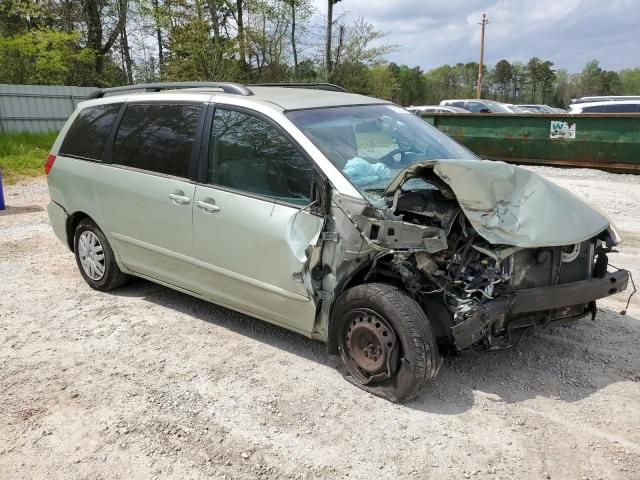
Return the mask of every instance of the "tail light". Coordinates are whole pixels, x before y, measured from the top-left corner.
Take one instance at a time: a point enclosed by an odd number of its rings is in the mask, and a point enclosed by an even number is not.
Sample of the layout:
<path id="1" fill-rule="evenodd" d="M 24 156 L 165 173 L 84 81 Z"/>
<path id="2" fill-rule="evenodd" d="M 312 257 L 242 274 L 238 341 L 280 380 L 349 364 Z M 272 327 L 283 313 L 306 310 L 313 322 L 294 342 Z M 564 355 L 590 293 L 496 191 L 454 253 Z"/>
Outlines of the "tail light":
<path id="1" fill-rule="evenodd" d="M 56 155 L 52 154 L 49 154 L 44 166 L 45 173 L 47 176 L 50 172 L 56 159 Z"/>

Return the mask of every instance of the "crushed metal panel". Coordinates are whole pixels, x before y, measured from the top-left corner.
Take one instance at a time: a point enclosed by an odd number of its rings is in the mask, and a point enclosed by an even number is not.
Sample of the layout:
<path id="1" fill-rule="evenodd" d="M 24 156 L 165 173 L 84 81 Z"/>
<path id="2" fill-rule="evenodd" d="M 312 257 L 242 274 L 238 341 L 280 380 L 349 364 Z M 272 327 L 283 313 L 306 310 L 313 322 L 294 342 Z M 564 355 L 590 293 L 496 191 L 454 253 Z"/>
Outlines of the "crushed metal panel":
<path id="1" fill-rule="evenodd" d="M 606 215 L 568 191 L 548 180 L 526 169 L 501 162 L 477 160 L 431 160 L 414 164 L 399 174 L 388 187 L 387 194 L 399 188 L 407 179 L 421 175 L 426 169 L 433 168 L 436 174 L 446 182 L 455 194 L 465 215 L 478 233 L 492 244 L 502 244 L 527 248 L 576 244 L 593 237 L 606 229 L 611 223 Z"/>
<path id="2" fill-rule="evenodd" d="M 434 253 L 443 250 L 447 248 L 447 241 L 445 231 L 439 228 L 425 225 L 410 224 L 406 222 L 395 220 L 378 219 L 364 216 L 359 216 L 355 218 L 359 227 L 368 238 L 372 242 L 384 247 L 392 249 L 424 249 L 430 253 Z"/>

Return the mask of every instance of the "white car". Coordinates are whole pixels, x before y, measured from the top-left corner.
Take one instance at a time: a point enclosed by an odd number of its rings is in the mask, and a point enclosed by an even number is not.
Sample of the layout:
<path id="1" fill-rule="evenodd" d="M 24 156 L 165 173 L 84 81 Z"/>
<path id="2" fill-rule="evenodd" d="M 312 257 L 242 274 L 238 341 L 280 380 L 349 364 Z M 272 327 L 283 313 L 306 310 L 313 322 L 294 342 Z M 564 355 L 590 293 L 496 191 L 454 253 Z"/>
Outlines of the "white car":
<path id="1" fill-rule="evenodd" d="M 429 113 L 469 113 L 469 111 L 462 108 L 455 107 L 451 106 L 412 106 L 407 108 L 407 110 L 414 114 Z"/>
<path id="2" fill-rule="evenodd" d="M 569 113 L 579 114 L 582 113 L 592 113 L 627 114 L 640 113 L 640 100 L 627 100 L 623 101 L 611 100 L 606 100 L 604 101 L 579 103 L 571 104 Z"/>

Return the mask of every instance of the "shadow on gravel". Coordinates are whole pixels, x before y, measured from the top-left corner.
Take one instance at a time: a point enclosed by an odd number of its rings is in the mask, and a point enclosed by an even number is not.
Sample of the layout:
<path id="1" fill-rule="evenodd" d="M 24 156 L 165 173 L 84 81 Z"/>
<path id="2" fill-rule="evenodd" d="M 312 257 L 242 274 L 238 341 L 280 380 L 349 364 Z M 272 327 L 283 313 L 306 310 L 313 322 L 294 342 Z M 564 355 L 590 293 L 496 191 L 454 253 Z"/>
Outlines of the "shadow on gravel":
<path id="1" fill-rule="evenodd" d="M 255 340 L 294 354 L 323 365 L 334 367 L 327 353 L 324 344 L 278 326 L 240 313 L 145 280 L 136 278 L 130 284 L 108 293 L 118 296 L 136 297 L 196 318 L 210 323 Z"/>
<path id="2" fill-rule="evenodd" d="M 572 324 L 544 329 L 523 341 L 517 349 L 506 352 L 497 352 L 478 356 L 468 353 L 459 355 L 451 354 L 445 356 L 444 363 L 436 379 L 417 400 L 404 404 L 408 408 L 439 414 L 458 414 L 473 408 L 477 394 L 497 403 L 516 403 L 539 397 L 574 402 L 589 396 L 613 383 L 623 381 L 640 381 L 640 358 L 636 339 L 640 337 L 640 321 L 632 316 L 621 317 L 616 310 L 601 309 L 595 322 L 587 318 Z M 113 295 L 137 297 L 194 317 L 291 353 L 329 368 L 335 368 L 323 344 L 282 328 L 147 281 L 136 279 L 129 285 L 115 291 Z"/>
<path id="3" fill-rule="evenodd" d="M 15 206 L 6 205 L 6 210 L 0 210 L 0 216 L 6 216 L 22 214 L 31 213 L 40 211 L 44 211 L 43 207 L 39 205 Z"/>
<path id="4" fill-rule="evenodd" d="M 571 324 L 542 329 L 513 351 L 499 352 L 478 356 L 467 354 L 446 357 L 441 370 L 433 383 L 417 400 L 407 403 L 407 407 L 426 412 L 445 414 L 459 414 L 471 408 L 477 401 L 476 396 L 481 396 L 491 402 L 502 403 L 517 403 L 537 397 L 545 397 L 571 403 L 587 397 L 616 382 L 640 382 L 640 359 L 637 339 L 640 335 L 640 321 L 632 316 L 621 317 L 617 311 L 601 308 L 595 321 L 584 319 Z"/>

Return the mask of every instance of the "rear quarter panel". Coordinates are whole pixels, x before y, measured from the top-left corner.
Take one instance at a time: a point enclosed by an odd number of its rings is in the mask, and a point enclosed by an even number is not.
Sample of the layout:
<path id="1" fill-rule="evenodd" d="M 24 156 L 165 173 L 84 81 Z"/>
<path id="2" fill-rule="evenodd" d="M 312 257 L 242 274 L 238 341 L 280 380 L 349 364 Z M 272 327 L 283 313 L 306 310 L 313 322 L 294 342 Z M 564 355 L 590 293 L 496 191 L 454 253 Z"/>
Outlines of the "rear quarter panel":
<path id="1" fill-rule="evenodd" d="M 95 194 L 94 179 L 100 163 L 93 161 L 83 160 L 59 155 L 60 148 L 69 128 L 81 109 L 76 109 L 64 125 L 52 147 L 51 152 L 57 157 L 47 179 L 48 187 L 51 200 L 61 207 L 69 216 L 75 213 L 82 212 L 90 217 L 100 226 L 101 220 Z"/>

